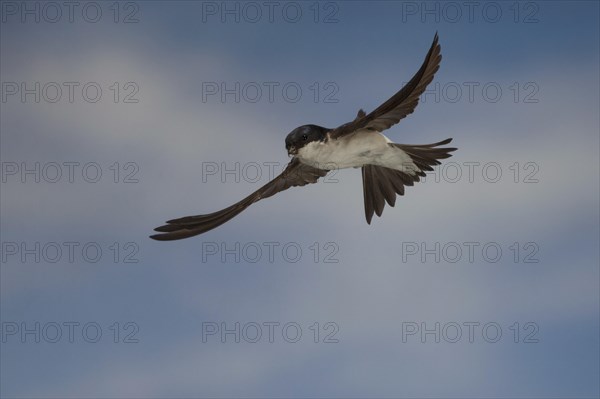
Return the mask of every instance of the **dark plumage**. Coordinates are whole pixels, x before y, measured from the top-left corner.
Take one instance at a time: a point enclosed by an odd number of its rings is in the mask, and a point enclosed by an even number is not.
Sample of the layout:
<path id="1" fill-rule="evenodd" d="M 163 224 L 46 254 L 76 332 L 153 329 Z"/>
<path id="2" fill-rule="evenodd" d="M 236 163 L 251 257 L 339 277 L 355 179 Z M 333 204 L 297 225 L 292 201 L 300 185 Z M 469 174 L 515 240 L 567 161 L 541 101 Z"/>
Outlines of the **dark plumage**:
<path id="1" fill-rule="evenodd" d="M 289 133 L 285 140 L 286 149 L 293 158 L 281 174 L 242 200 L 222 210 L 213 213 L 170 220 L 166 224 L 155 229 L 159 233 L 150 237 L 156 240 L 176 240 L 204 233 L 228 221 L 254 203 L 291 187 L 314 183 L 334 168 L 325 165 L 336 162 L 344 167 L 362 167 L 365 214 L 366 220 L 370 224 L 374 213 L 381 217 L 386 202 L 391 206 L 395 205 L 396 195 L 404 195 L 404 186 L 411 186 L 435 166 L 440 164 L 439 160 L 450 157 L 455 148 L 441 146 L 450 143 L 451 139 L 424 145 L 409 145 L 392 143 L 379 132 L 389 128 L 414 111 L 422 94 L 438 69 L 441 59 L 441 51 L 437 33 L 420 69 L 403 88 L 369 114 L 360 109 L 354 120 L 333 129 L 329 129 L 315 125 L 300 126 Z"/>

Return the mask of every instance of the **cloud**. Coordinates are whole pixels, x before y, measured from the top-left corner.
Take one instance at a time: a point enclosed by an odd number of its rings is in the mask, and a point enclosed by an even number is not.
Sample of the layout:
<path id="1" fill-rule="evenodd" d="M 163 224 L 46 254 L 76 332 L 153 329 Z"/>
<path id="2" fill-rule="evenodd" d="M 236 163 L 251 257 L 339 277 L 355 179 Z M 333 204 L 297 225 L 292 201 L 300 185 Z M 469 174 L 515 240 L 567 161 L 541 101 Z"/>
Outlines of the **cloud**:
<path id="1" fill-rule="evenodd" d="M 353 117 L 359 107 L 370 109 L 395 91 L 400 80 L 408 79 L 423 55 L 417 44 L 407 53 L 390 54 L 390 63 L 343 54 L 353 65 L 321 57 L 335 51 L 316 44 L 293 51 L 283 44 L 296 28 L 260 25 L 263 57 L 251 57 L 244 26 L 210 26 L 214 42 L 181 34 L 190 26 L 169 18 L 159 19 L 147 5 L 148 23 L 127 32 L 120 28 L 60 27 L 59 34 L 83 33 L 59 44 L 57 52 L 44 49 L 57 39 L 38 26 L 29 33 L 2 39 L 2 81 L 97 82 L 103 89 L 103 102 L 20 103 L 12 100 L 2 104 L 2 162 L 98 162 L 105 176 L 100 182 L 20 183 L 14 175 L 1 189 L 3 242 L 99 242 L 106 252 L 100 262 L 21 263 L 17 255 L 2 265 L 2 320 L 100 320 L 106 328 L 116 321 L 135 321 L 140 327 L 140 343 L 130 346 L 103 341 L 100 345 L 3 344 L 3 394 L 17 396 L 364 396 L 481 395 L 496 391 L 508 396 L 580 387 L 586 392 L 597 392 L 593 382 L 549 378 L 558 369 L 538 370 L 540 359 L 559 368 L 561 349 L 577 352 L 598 346 L 592 339 L 574 340 L 576 330 L 597 331 L 598 231 L 598 59 L 578 54 L 585 62 L 562 70 L 533 57 L 502 70 L 494 69 L 501 40 L 471 58 L 454 56 L 459 35 L 447 27 L 441 82 L 498 82 L 504 93 L 500 102 L 423 100 L 416 112 L 386 134 L 396 142 L 427 143 L 451 137 L 459 150 L 448 160 L 369 225 L 364 222 L 360 171 L 342 170 L 328 182 L 290 190 L 256 204 L 229 223 L 197 239 L 168 244 L 151 242 L 146 236 L 165 219 L 216 210 L 252 192 L 267 181 L 265 162 L 287 163 L 282 138 L 297 124 L 314 122 L 332 126 Z M 340 103 L 267 101 L 245 102 L 202 101 L 202 82 L 294 81 L 309 88 L 316 73 L 321 85 L 332 77 L 339 86 Z M 202 321 L 234 323 L 297 322 L 304 328 L 301 343 L 200 342 Z M 418 337 L 402 343 L 403 323 L 498 322 L 505 332 L 500 343 L 421 343 Z M 226 245 L 278 242 L 274 263 L 263 256 L 258 263 L 222 261 L 219 253 L 202 261 L 207 242 Z M 474 261 L 421 260 L 421 253 L 405 257 L 406 243 L 431 246 L 478 241 Z M 262 178 L 255 182 L 219 174 L 201 178 L 206 161 L 228 168 L 255 163 L 261 167 Z M 526 346 L 513 343 L 511 324 L 538 323 L 540 343 Z M 311 325 L 335 322 L 339 327 L 337 344 L 314 343 Z M 511 87 L 516 79 L 520 89 L 532 79 L 539 86 L 538 103 L 514 102 Z M 137 243 L 138 264 L 114 262 L 110 244 Z M 136 163 L 138 184 L 113 183 L 113 163 Z M 112 102 L 114 81 L 123 92 L 128 81 L 139 86 L 139 103 Z M 303 251 L 299 263 L 287 262 L 280 250 L 284 243 L 296 243 Z M 498 263 L 487 261 L 480 248 L 486 243 L 498 244 L 504 252 Z M 383 56 L 396 40 L 383 35 L 380 43 L 358 50 Z M 343 49 L 360 39 L 348 21 L 333 31 L 347 36 Z M 536 370 L 535 381 L 521 381 L 511 371 L 518 365 Z M 592 359 L 567 359 L 574 370 L 594 369 Z M 274 65 L 269 43 L 282 49 L 281 65 Z M 534 242 L 539 263 L 522 263 Z M 333 247 L 338 264 L 323 262 Z M 517 42 L 519 52 L 532 46 Z M 318 26 L 310 36 L 329 28 Z M 520 252 L 515 263 L 515 241 Z M 194 27 L 209 35 L 205 26 Z"/>

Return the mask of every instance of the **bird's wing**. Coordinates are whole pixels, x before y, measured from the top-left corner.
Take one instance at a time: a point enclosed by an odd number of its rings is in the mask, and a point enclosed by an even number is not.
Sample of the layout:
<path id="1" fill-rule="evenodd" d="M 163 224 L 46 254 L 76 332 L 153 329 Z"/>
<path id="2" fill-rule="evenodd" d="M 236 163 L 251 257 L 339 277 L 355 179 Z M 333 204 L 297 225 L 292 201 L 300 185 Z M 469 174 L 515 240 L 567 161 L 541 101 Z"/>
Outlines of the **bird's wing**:
<path id="1" fill-rule="evenodd" d="M 389 128 L 414 111 L 418 103 L 420 95 L 424 92 L 427 86 L 433 79 L 435 72 L 439 69 L 439 65 L 442 57 L 440 52 L 441 48 L 438 42 L 438 36 L 436 32 L 433 42 L 427 55 L 420 69 L 404 87 L 393 96 L 366 116 L 364 111 L 360 110 L 355 120 L 337 127 L 330 132 L 331 138 L 337 138 L 351 133 L 359 129 L 370 130 L 376 132 L 380 132 Z"/>
<path id="2" fill-rule="evenodd" d="M 238 202 L 222 210 L 209 214 L 184 217 L 167 221 L 165 225 L 155 228 L 155 230 L 162 233 L 149 236 L 154 239 L 164 241 L 182 239 L 204 233 L 226 222 L 244 210 L 252 204 L 264 198 L 267 198 L 287 189 L 296 186 L 303 186 L 307 184 L 314 183 L 321 177 L 325 176 L 329 170 L 318 169 L 302 163 L 297 158 L 293 158 L 282 173 L 250 195 Z"/>

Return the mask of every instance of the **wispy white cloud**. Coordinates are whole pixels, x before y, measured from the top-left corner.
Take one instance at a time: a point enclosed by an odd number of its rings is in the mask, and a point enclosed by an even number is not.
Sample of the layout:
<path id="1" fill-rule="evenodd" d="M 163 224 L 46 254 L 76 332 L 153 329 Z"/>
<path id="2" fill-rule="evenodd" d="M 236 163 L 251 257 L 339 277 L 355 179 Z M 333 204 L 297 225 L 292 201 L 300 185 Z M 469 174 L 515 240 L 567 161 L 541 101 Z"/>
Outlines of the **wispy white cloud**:
<path id="1" fill-rule="evenodd" d="M 261 78 L 310 82 L 313 66 L 303 73 L 281 69 L 273 78 L 244 65 L 244 57 L 227 50 L 193 53 L 185 46 L 168 46 L 159 29 L 141 27 L 124 42 L 103 40 L 98 31 L 90 37 L 70 38 L 78 52 L 52 53 L 24 37 L 14 46 L 2 47 L 2 81 L 97 81 L 109 96 L 111 83 L 134 81 L 139 87 L 139 104 L 96 102 L 22 104 L 15 100 L 2 104 L 2 161 L 95 161 L 107 168 L 115 161 L 139 164 L 139 184 L 85 183 L 2 184 L 3 241 L 134 241 L 139 243 L 141 264 L 124 266 L 105 259 L 99 264 L 24 265 L 14 258 L 1 266 L 3 318 L 132 318 L 141 325 L 140 343 L 132 347 L 40 347 L 39 352 L 24 354 L 11 342 L 1 361 L 15 379 L 3 380 L 3 394 L 26 396 L 302 396 L 441 395 L 480 396 L 488 392 L 545 394 L 559 382 L 515 383 L 514 391 L 504 386 L 519 355 L 535 365 L 541 355 L 512 343 L 508 327 L 517 320 L 538 322 L 545 361 L 558 364 L 557 346 L 597 346 L 597 342 L 574 343 L 573 334 L 562 338 L 553 326 L 577 323 L 597 329 L 598 194 L 598 60 L 567 71 L 552 68 L 539 72 L 540 61 L 518 66 L 494 78 L 453 57 L 445 57 L 440 81 L 475 79 L 482 82 L 497 79 L 506 90 L 514 78 L 521 82 L 534 78 L 540 88 L 538 104 L 503 102 L 427 102 L 388 135 L 397 142 L 431 142 L 451 136 L 459 150 L 445 164 L 456 162 L 464 176 L 457 182 L 435 181 L 435 174 L 411 189 L 370 226 L 364 222 L 360 172 L 352 169 L 335 174 L 338 181 L 288 191 L 256 204 L 231 222 L 202 237 L 182 243 L 151 243 L 146 237 L 153 227 L 172 217 L 209 212 L 233 202 L 267 182 L 221 183 L 220 179 L 201 180 L 202 162 L 287 162 L 282 142 L 292 122 L 334 125 L 354 116 L 356 108 L 374 106 L 397 88 L 398 71 L 367 59 L 356 59 L 356 68 L 331 71 L 341 89 L 339 104 L 202 102 L 198 83 L 207 80 L 246 81 Z M 307 337 L 297 344 L 201 343 L 199 326 L 202 321 L 299 321 Z M 402 322 L 496 321 L 505 329 L 505 339 L 499 343 L 423 344 L 417 340 L 401 343 Z M 307 254 L 299 263 L 221 263 L 217 256 L 202 264 L 202 244 L 206 242 L 299 242 Z M 500 262 L 421 263 L 418 256 L 402 262 L 402 243 L 468 242 L 497 242 L 507 251 Z M 308 326 L 334 320 L 340 327 L 338 344 L 313 344 Z M 540 264 L 513 263 L 509 246 L 516 241 L 538 243 Z M 498 183 L 487 182 L 476 167 L 473 182 L 468 182 L 466 162 L 497 163 L 504 174 Z M 338 245 L 337 264 L 313 263 L 309 246 L 332 241 Z M 535 162 L 537 183 L 523 183 L 523 168 L 515 184 L 513 163 Z M 63 349 L 72 357 L 62 370 L 53 366 Z M 402 74 L 407 80 L 412 72 L 402 62 Z M 443 37 L 452 49 L 452 34 Z"/>

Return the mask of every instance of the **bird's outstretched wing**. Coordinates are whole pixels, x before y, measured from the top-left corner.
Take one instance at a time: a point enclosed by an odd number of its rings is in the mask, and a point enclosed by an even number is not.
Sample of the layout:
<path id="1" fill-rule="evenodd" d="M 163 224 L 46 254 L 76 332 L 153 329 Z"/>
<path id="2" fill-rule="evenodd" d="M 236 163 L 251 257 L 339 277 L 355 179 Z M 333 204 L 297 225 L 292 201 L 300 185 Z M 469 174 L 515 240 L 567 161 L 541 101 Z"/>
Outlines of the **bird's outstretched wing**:
<path id="1" fill-rule="evenodd" d="M 297 158 L 293 158 L 282 173 L 272 180 L 247 197 L 236 203 L 222 210 L 209 214 L 184 217 L 167 221 L 165 225 L 155 228 L 155 231 L 162 232 L 149 237 L 161 241 L 182 239 L 204 233 L 226 222 L 243 211 L 252 204 L 264 198 L 269 197 L 294 186 L 303 186 L 307 184 L 314 183 L 321 177 L 325 176 L 329 170 L 318 169 L 302 163 Z"/>
<path id="2" fill-rule="evenodd" d="M 441 48 L 438 42 L 438 35 L 436 33 L 430 49 L 420 69 L 406 85 L 392 97 L 382 104 L 372 112 L 366 115 L 364 111 L 360 110 L 355 120 L 337 127 L 330 132 L 330 138 L 337 138 L 351 133 L 359 129 L 380 132 L 389 128 L 414 111 L 418 103 L 420 95 L 424 92 L 427 86 L 433 79 L 435 72 L 439 69 L 439 65 L 442 57 L 440 52 Z"/>

